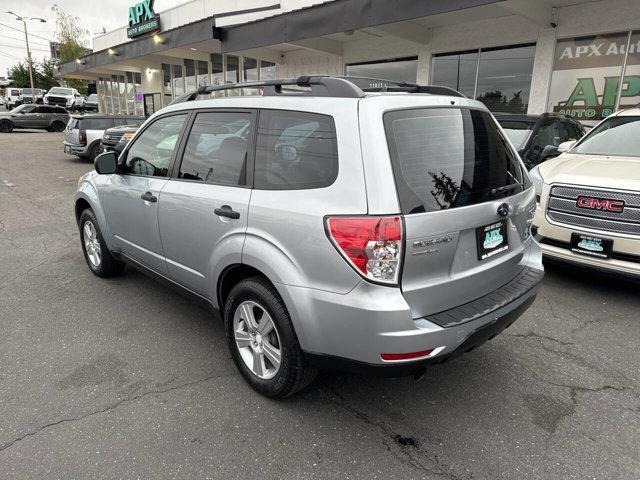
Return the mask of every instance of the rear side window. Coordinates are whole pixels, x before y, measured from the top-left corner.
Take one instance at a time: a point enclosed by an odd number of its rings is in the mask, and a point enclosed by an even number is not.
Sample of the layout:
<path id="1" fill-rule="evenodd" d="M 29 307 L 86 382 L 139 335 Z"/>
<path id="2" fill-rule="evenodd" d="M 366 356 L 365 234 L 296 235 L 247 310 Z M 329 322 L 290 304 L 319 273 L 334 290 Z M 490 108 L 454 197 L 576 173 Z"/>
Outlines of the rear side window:
<path id="1" fill-rule="evenodd" d="M 428 108 L 389 112 L 384 115 L 385 129 L 400 201 L 403 213 L 418 213 L 442 210 L 476 204 L 507 196 L 522 190 L 525 177 L 519 162 L 508 147 L 489 113 L 479 110 L 460 108 Z M 506 191 L 495 190 L 508 186 L 515 187 Z"/>
<path id="2" fill-rule="evenodd" d="M 250 113 L 234 112 L 205 112 L 197 115 L 188 138 L 178 176 L 183 179 L 232 185 L 246 185 L 248 142 L 252 116 Z"/>
<path id="3" fill-rule="evenodd" d="M 329 186 L 335 181 L 338 171 L 338 161 L 335 125 L 332 117 L 324 115 L 301 112 L 274 110 L 261 110 L 256 140 L 255 177 L 255 189 L 288 190 L 321 188 Z"/>
<path id="4" fill-rule="evenodd" d="M 114 126 L 114 120 L 110 118 L 83 118 L 80 123 L 80 128 L 84 130 L 105 130 Z"/>

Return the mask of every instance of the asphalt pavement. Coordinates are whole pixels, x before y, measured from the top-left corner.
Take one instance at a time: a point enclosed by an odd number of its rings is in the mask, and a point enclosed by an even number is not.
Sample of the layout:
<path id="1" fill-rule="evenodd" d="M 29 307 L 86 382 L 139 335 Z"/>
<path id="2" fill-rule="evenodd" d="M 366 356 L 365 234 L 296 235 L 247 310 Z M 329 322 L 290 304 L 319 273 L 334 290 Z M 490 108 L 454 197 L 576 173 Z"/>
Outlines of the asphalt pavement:
<path id="1" fill-rule="evenodd" d="M 89 162 L 62 153 L 62 134 L 17 130 L 0 136 L 0 479 L 55 478 L 398 479 L 640 479 L 640 306 L 639 285 L 574 269 L 550 265 L 537 301 L 514 325 L 486 345 L 444 365 L 430 367 L 422 380 L 369 378 L 327 373 L 303 393 L 284 401 L 270 401 L 251 390 L 237 373 L 226 347 L 219 317 L 130 268 L 121 278 L 105 280 L 94 277 L 84 263 L 71 200 L 79 176 L 93 167 Z"/>

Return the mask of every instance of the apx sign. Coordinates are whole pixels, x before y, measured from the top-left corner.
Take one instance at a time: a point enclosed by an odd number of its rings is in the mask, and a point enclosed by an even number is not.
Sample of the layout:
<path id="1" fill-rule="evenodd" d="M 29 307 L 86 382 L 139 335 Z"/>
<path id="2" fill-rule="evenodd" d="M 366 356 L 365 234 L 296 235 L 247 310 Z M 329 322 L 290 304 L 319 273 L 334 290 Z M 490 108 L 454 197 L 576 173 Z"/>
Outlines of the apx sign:
<path id="1" fill-rule="evenodd" d="M 143 1 L 134 5 L 129 8 L 127 36 L 131 38 L 147 33 L 154 32 L 160 30 L 160 19 L 156 15 L 153 9 L 154 0 L 143 0 Z"/>

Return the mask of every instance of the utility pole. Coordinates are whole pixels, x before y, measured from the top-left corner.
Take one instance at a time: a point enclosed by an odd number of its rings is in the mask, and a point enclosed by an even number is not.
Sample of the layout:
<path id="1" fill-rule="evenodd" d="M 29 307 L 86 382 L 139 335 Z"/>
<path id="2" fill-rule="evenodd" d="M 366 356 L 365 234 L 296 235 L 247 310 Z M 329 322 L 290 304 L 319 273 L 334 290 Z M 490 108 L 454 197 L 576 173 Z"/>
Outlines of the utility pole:
<path id="1" fill-rule="evenodd" d="M 31 51 L 29 47 L 28 35 L 27 30 L 27 20 L 37 20 L 43 23 L 47 23 L 45 19 L 38 17 L 28 17 L 20 16 L 13 12 L 7 11 L 6 13 L 14 15 L 16 19 L 23 22 L 23 26 L 25 35 L 25 39 L 27 51 L 28 64 L 32 101 L 35 106 L 36 102 L 36 97 L 33 78 L 32 60 Z"/>

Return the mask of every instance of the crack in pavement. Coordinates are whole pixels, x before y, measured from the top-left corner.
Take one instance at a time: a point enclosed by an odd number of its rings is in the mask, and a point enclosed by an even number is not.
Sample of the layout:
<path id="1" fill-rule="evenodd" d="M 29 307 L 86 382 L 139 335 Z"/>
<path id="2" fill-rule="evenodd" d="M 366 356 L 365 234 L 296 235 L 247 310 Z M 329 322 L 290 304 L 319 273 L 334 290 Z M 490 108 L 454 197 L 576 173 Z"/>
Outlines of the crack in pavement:
<path id="1" fill-rule="evenodd" d="M 164 393 L 195 385 L 219 378 L 238 376 L 240 373 L 234 373 L 230 374 L 214 375 L 164 389 L 158 389 L 145 392 L 135 396 L 121 399 L 114 403 L 104 408 L 97 410 L 75 417 L 65 418 L 43 425 L 12 440 L 4 444 L 0 445 L 0 453 L 1 453 L 25 439 L 36 435 L 45 430 L 63 424 L 70 423 L 82 420 L 86 418 L 113 410 L 126 403 L 130 403 L 150 395 Z"/>
<path id="2" fill-rule="evenodd" d="M 573 342 L 569 342 L 560 340 L 550 336 L 539 334 L 531 331 L 526 334 L 517 334 L 506 332 L 505 333 L 510 336 L 513 337 L 526 339 L 531 338 L 551 341 L 559 344 L 564 346 L 573 345 Z"/>
<path id="3" fill-rule="evenodd" d="M 389 438 L 393 443 L 398 443 L 397 438 L 402 437 L 391 431 L 381 422 L 374 420 L 366 414 L 349 405 L 341 394 L 333 387 L 329 386 L 330 391 L 334 394 L 334 398 L 329 399 L 334 403 L 341 407 L 349 413 L 366 424 L 376 428 L 382 432 L 385 437 L 383 443 L 391 455 L 393 455 L 400 463 L 408 465 L 415 469 L 431 475 L 437 475 L 452 480 L 463 480 L 463 478 L 452 471 L 451 467 L 442 462 L 436 454 L 432 454 L 420 447 L 420 442 L 412 442 L 399 448 L 392 448 Z M 417 457 L 411 453 L 416 452 L 426 459 L 429 465 L 425 465 L 420 457 Z"/>

